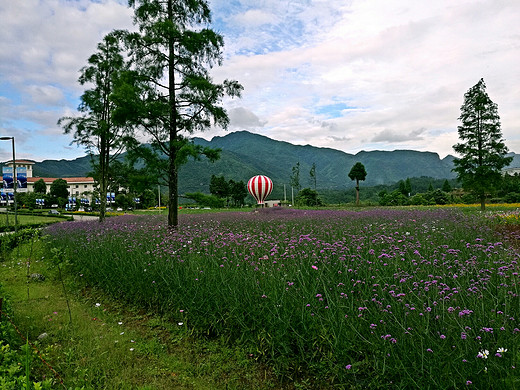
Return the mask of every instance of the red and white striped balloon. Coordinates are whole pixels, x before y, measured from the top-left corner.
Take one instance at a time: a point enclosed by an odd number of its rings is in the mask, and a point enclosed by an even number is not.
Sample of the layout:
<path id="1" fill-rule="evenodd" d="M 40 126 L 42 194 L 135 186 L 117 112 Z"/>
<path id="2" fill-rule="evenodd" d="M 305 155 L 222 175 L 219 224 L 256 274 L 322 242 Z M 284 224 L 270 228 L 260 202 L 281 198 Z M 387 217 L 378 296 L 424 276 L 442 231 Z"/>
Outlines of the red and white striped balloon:
<path id="1" fill-rule="evenodd" d="M 272 191 L 273 187 L 273 183 L 271 179 L 266 176 L 258 175 L 251 178 L 248 182 L 247 187 L 250 194 L 256 199 L 258 204 L 264 204 L 265 199 Z"/>

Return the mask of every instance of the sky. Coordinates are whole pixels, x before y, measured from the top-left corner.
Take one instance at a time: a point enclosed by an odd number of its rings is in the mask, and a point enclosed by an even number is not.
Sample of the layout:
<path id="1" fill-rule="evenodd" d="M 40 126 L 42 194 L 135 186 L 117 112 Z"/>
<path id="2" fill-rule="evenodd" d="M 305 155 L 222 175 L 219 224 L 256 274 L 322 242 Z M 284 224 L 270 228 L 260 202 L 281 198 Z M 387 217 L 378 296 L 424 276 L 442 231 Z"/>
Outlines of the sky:
<path id="1" fill-rule="evenodd" d="M 464 94 L 483 77 L 488 95 L 498 106 L 503 137 L 510 151 L 520 153 L 520 0 L 208 0 L 212 13 L 212 28 L 222 34 L 225 42 L 223 64 L 211 70 L 215 82 L 227 79 L 238 80 L 245 87 L 240 99 L 225 99 L 223 103 L 231 119 L 227 130 L 213 128 L 192 135 L 208 139 L 235 131 L 244 130 L 294 144 L 333 148 L 352 154 L 360 151 L 409 149 L 436 152 L 441 158 L 454 153 L 452 147 L 458 141 L 457 126 Z M 75 115 L 84 89 L 78 82 L 80 71 L 105 35 L 115 29 L 134 29 L 132 21 L 133 11 L 125 0 L 0 0 L 0 136 L 14 136 L 16 141 L 16 157 L 41 161 L 47 159 L 73 159 L 87 154 L 57 124 L 59 117 Z M 11 144 L 0 141 L 0 162 L 12 158 Z"/>

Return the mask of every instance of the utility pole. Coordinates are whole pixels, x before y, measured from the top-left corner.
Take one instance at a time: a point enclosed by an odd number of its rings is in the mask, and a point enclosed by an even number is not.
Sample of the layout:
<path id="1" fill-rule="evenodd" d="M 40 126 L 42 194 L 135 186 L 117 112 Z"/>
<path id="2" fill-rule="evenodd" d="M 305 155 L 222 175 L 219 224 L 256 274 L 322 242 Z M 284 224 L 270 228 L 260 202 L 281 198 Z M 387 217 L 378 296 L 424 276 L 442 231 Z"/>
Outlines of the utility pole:
<path id="1" fill-rule="evenodd" d="M 14 137 L 4 136 L 0 138 L 0 140 L 11 140 L 12 142 L 13 165 L 13 188 L 14 204 L 15 226 L 15 231 L 16 233 L 18 228 L 17 213 L 17 202 L 16 198 L 17 188 L 16 164 L 15 155 L 15 138 Z M 6 214 L 7 212 L 7 205 L 6 207 Z M 7 200 L 7 204 L 8 206 L 8 202 Z"/>

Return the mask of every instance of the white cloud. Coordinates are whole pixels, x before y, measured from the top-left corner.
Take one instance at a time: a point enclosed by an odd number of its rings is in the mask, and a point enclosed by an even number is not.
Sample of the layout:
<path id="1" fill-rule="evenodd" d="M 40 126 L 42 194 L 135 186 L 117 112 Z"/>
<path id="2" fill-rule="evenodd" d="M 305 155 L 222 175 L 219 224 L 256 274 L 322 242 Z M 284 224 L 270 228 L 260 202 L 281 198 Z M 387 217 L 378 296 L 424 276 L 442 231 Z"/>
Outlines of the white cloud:
<path id="1" fill-rule="evenodd" d="M 41 86 L 35 85 L 31 85 L 27 87 L 27 92 L 31 97 L 32 101 L 37 104 L 50 105 L 54 105 L 59 103 L 63 101 L 64 97 L 63 91 L 55 86 L 49 85 Z"/>
<path id="2" fill-rule="evenodd" d="M 260 127 L 263 127 L 267 122 L 260 120 L 260 118 L 251 111 L 246 109 L 242 107 L 232 108 L 233 109 L 228 110 L 228 114 L 230 121 L 230 127 L 242 130 Z"/>
<path id="3" fill-rule="evenodd" d="M 114 0 L 107 0 L 97 3 L 88 1 L 39 0 L 5 1 L 0 2 L 3 25 L 0 29 L 0 74 L 9 74 L 9 81 L 16 85 L 30 81 L 47 82 L 51 84 L 60 84 L 67 89 L 77 82 L 78 71 L 85 63 L 89 55 L 95 50 L 97 42 L 112 29 L 131 27 L 131 10 L 123 4 Z"/>
<path id="4" fill-rule="evenodd" d="M 498 104 L 504 137 L 510 149 L 520 153 L 520 117 L 518 113 L 520 70 L 520 2 L 508 0 L 441 0 L 430 2 L 411 0 L 319 0 L 291 1 L 269 0 L 209 0 L 217 30 L 224 35 L 226 46 L 223 66 L 212 71 L 216 80 L 235 79 L 244 85 L 243 99 L 225 102 L 231 120 L 230 129 L 248 129 L 278 139 L 295 143 L 337 148 L 352 153 L 362 150 L 409 148 L 434 151 L 443 156 L 452 152 L 452 145 L 457 142 L 457 124 L 464 93 L 481 78 L 485 78 L 490 98 Z M 131 28 L 132 10 L 126 7 L 126 1 L 106 0 L 34 0 L 14 1 L 0 0 L 0 13 L 3 19 L 0 28 L 0 109 L 9 115 L 0 119 L 2 130 L 26 124 L 34 137 L 41 137 L 62 132 L 53 122 L 68 111 L 74 112 L 83 89 L 77 82 L 79 71 L 104 34 L 115 28 Z M 226 134 L 219 130 L 213 129 L 202 135 Z M 65 136 L 63 145 L 71 141 Z"/>
<path id="5" fill-rule="evenodd" d="M 312 40 L 307 39 L 303 46 L 255 56 L 238 56 L 225 63 L 222 73 L 234 74 L 245 86 L 244 97 L 245 106 L 258 107 L 257 113 L 267 114 L 269 131 L 284 139 L 291 138 L 293 134 L 308 134 L 304 141 L 325 143 L 320 135 L 324 129 L 315 129 L 312 123 L 312 107 L 340 101 L 353 108 L 344 111 L 343 117 L 334 120 L 335 126 L 330 128 L 327 139 L 343 139 L 342 132 L 352 134 L 351 143 L 340 145 L 345 150 L 357 150 L 364 147 L 373 147 L 369 143 L 362 145 L 358 140 L 369 141 L 377 135 L 381 137 L 376 147 L 390 149 L 407 146 L 423 150 L 434 145 L 440 154 L 452 153 L 451 147 L 456 139 L 457 120 L 464 93 L 482 77 L 488 82 L 488 94 L 499 106 L 504 134 L 518 134 L 520 123 L 513 102 L 518 101 L 518 92 L 512 87 L 520 78 L 518 67 L 513 66 L 519 59 L 520 31 L 517 21 L 520 14 L 520 4 L 506 1 L 456 2 L 440 1 L 426 4 L 414 1 L 371 1 L 353 1 L 351 7 L 338 7 L 336 12 L 343 12 L 342 20 L 321 31 L 317 28 Z M 393 136 L 383 141 L 384 130 L 393 129 Z M 452 132 L 450 137 L 434 135 L 441 130 Z M 418 130 L 424 129 L 423 136 L 408 137 Z M 305 109 L 294 111 L 294 104 L 301 104 Z M 338 147 L 334 142 L 327 146 Z M 287 115 L 279 114 L 282 109 Z"/>
<path id="6" fill-rule="evenodd" d="M 69 147 L 70 137 L 63 135 L 63 130 L 57 126 L 56 121 L 68 110 L 76 110 L 78 96 L 84 91 L 77 81 L 80 68 L 85 66 L 87 58 L 95 51 L 97 44 L 105 34 L 115 28 L 132 28 L 132 10 L 127 7 L 125 1 L 103 0 L 94 2 L 87 0 L 70 1 L 60 0 L 38 0 L 8 1 L 0 0 L 0 13 L 2 17 L 0 28 L 0 95 L 8 101 L 9 116 L 2 124 L 2 132 L 13 130 L 16 134 L 16 142 L 20 144 L 20 149 L 26 158 L 42 156 L 58 155 L 63 158 L 72 158 L 83 154 L 83 150 Z"/>
<path id="7" fill-rule="evenodd" d="M 420 141 L 424 140 L 424 135 L 425 129 L 421 128 L 413 131 L 407 134 L 398 133 L 391 129 L 386 129 L 380 132 L 373 137 L 370 141 L 373 142 L 385 142 L 398 143 L 414 141 Z"/>
<path id="8" fill-rule="evenodd" d="M 230 18 L 231 21 L 241 27 L 248 28 L 257 28 L 264 25 L 269 24 L 274 24 L 277 20 L 277 16 L 271 13 L 256 9 L 254 10 L 249 10 L 243 13 L 237 15 Z"/>

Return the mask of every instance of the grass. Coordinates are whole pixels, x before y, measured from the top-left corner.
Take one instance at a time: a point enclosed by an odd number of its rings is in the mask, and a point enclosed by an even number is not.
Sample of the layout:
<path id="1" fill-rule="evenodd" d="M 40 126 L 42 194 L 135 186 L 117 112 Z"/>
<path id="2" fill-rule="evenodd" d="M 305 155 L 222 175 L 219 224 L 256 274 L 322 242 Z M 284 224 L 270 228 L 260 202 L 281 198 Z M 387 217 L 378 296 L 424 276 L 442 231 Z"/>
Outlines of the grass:
<path id="1" fill-rule="evenodd" d="M 34 216 L 30 215 L 26 215 L 20 214 L 22 215 L 17 215 L 18 226 L 22 227 L 25 225 L 50 224 L 51 223 L 63 221 L 64 219 L 59 217 L 47 216 L 34 215 Z M 9 213 L 8 222 L 7 223 L 7 218 L 5 213 L 0 215 L 0 227 L 9 226 L 14 226 L 14 213 Z"/>
<path id="2" fill-rule="evenodd" d="M 36 343 L 45 360 L 59 373 L 67 388 L 109 389 L 271 389 L 276 382 L 269 370 L 260 367 L 238 348 L 227 346 L 220 340 L 202 341 L 195 339 L 187 327 L 179 325 L 167 317 L 112 299 L 96 288 L 77 288 L 83 285 L 70 277 L 64 279 L 70 301 L 72 323 L 69 317 L 67 305 L 55 261 L 45 257 L 39 242 L 30 257 L 28 244 L 20 249 L 16 257 L 1 264 L 3 289 L 15 309 L 11 320 Z M 57 389 L 60 378 L 55 378 L 51 370 L 37 358 L 33 358 L 32 368 L 33 380 L 54 378 Z M 30 272 L 43 274 L 47 277 L 42 282 L 28 281 L 26 261 L 31 257 Z M 23 342 L 20 338 L 17 343 L 22 346 Z"/>
<path id="3" fill-rule="evenodd" d="M 47 327 L 59 342 L 47 352 L 71 384 L 105 388 L 256 388 L 392 388 L 519 388 L 517 368 L 520 358 L 520 284 L 517 248 L 509 244 L 518 236 L 511 221 L 479 213 L 463 213 L 455 209 L 387 209 L 347 211 L 307 210 L 266 210 L 254 212 L 181 215 L 181 226 L 174 231 L 167 229 L 163 216 L 127 216 L 112 218 L 102 225 L 94 222 L 60 224 L 47 229 L 54 255 L 41 248 L 30 271 L 40 268 L 51 275 L 44 283 L 30 283 L 30 299 L 26 295 L 26 265 L 20 258 L 1 268 L 10 285 L 17 286 L 14 300 L 24 313 L 16 320 L 29 326 L 43 324 L 29 335 L 34 339 Z M 74 291 L 71 307 L 74 321 L 70 325 L 55 266 L 58 259 L 65 270 L 67 291 Z M 125 366 L 149 373 L 150 377 L 141 382 Z M 52 284 L 53 299 L 43 290 L 46 284 Z M 506 228 L 495 231 L 497 220 Z M 107 364 L 99 364 L 100 357 L 109 359 Z"/>
<path id="4" fill-rule="evenodd" d="M 258 213 L 228 213 L 185 216 L 175 233 L 167 230 L 163 219 L 129 217 L 113 219 L 103 226 L 88 223 L 81 225 L 62 224 L 51 232 L 56 238 L 52 245 L 66 249 L 78 275 L 88 284 L 101 288 L 108 294 L 159 313 L 166 313 L 196 334 L 225 339 L 228 345 L 240 345 L 258 361 L 268 363 L 282 379 L 293 382 L 310 381 L 310 386 L 377 387 L 390 383 L 396 388 L 419 387 L 451 388 L 465 386 L 467 381 L 486 388 L 494 379 L 503 388 L 518 386 L 515 368 L 519 360 L 518 321 L 520 317 L 517 253 L 502 242 L 481 218 L 450 210 L 373 210 L 367 211 L 266 210 Z M 509 353 L 487 359 L 477 358 L 481 351 L 494 351 L 506 347 Z"/>

